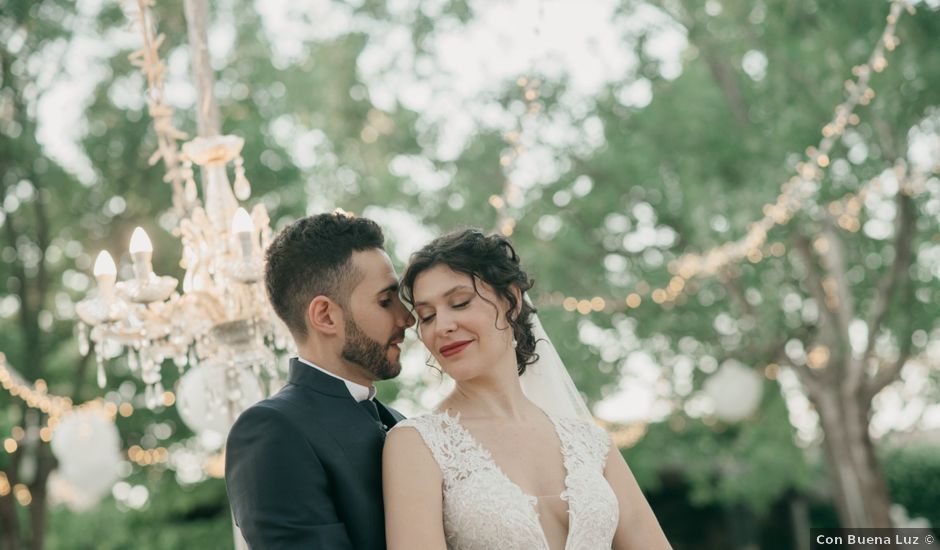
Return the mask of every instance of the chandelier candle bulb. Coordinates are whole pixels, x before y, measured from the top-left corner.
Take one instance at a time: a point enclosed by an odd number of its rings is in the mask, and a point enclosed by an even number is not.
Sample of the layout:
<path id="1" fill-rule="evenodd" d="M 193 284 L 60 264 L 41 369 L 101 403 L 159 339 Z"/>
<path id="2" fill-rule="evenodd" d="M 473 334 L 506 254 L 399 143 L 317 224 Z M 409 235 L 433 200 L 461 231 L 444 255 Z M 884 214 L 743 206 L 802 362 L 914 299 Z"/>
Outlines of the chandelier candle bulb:
<path id="1" fill-rule="evenodd" d="M 115 263 L 112 257 L 107 251 L 103 250 L 98 255 L 95 263 L 93 272 L 98 284 L 102 299 L 108 302 L 113 298 L 114 284 L 115 286 L 117 272 Z"/>
<path id="2" fill-rule="evenodd" d="M 133 269 L 138 280 L 143 281 L 147 280 L 152 270 L 151 260 L 152 256 L 153 248 L 152 244 L 148 236 L 142 227 L 137 227 L 134 231 L 132 235 L 129 248 L 133 261 Z"/>

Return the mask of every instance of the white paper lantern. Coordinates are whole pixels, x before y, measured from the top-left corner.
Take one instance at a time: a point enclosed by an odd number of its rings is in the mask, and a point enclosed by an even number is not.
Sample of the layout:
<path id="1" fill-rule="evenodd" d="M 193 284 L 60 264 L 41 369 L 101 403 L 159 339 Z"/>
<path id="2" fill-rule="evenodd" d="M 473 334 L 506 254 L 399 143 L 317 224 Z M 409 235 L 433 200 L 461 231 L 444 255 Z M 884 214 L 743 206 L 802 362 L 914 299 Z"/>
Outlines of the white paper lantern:
<path id="1" fill-rule="evenodd" d="M 222 443 L 235 419 L 244 409 L 261 400 L 264 396 L 258 378 L 248 369 L 216 364 L 206 364 L 191 369 L 181 378 L 177 390 L 177 404 L 180 415 L 185 424 L 197 434 L 209 432 L 221 437 L 215 438 Z"/>
<path id="2" fill-rule="evenodd" d="M 71 510 L 75 512 L 81 512 L 92 508 L 97 505 L 103 495 L 92 495 L 76 487 L 64 477 L 59 468 L 51 472 L 48 479 L 47 486 L 50 504 L 55 505 L 61 504 L 66 506 Z"/>
<path id="3" fill-rule="evenodd" d="M 80 508 L 91 506 L 109 491 L 119 476 L 119 466 L 122 460 L 120 452 L 120 438 L 117 428 L 105 412 L 99 409 L 89 408 L 69 412 L 61 418 L 55 430 L 51 443 L 51 448 L 59 463 L 58 476 L 61 482 L 62 493 L 70 496 L 64 501 Z"/>
<path id="4" fill-rule="evenodd" d="M 763 389 L 763 378 L 752 369 L 736 361 L 728 360 L 722 364 L 718 371 L 706 380 L 703 387 L 705 394 L 710 397 L 714 405 L 716 416 L 723 421 L 731 423 L 740 421 L 748 417 L 755 412 L 760 403 Z"/>

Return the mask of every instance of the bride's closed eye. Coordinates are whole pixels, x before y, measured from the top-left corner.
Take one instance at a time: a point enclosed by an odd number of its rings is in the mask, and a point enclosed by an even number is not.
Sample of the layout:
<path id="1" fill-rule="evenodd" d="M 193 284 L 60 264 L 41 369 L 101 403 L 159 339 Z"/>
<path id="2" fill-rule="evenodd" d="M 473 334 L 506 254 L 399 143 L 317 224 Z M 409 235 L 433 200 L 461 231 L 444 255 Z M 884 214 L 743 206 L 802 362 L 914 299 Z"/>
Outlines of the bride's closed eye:
<path id="1" fill-rule="evenodd" d="M 430 313 L 422 317 L 419 313 L 418 315 L 418 319 L 420 323 L 427 323 L 433 320 L 436 315 L 432 313 Z M 450 306 L 454 309 L 462 309 L 468 306 L 473 299 L 474 298 L 470 298 L 465 301 Z"/>

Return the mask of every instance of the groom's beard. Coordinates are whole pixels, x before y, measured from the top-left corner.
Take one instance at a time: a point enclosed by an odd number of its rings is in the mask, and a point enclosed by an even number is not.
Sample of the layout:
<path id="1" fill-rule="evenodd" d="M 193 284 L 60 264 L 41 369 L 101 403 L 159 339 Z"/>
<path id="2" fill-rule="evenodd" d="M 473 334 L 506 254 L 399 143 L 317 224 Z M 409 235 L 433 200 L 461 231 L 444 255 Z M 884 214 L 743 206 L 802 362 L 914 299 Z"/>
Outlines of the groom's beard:
<path id="1" fill-rule="evenodd" d="M 347 318 L 345 322 L 346 341 L 341 352 L 341 357 L 345 360 L 355 364 L 374 375 L 376 380 L 386 380 L 396 377 L 401 371 L 400 360 L 390 361 L 386 355 L 390 344 L 383 345 L 366 335 L 352 319 Z"/>

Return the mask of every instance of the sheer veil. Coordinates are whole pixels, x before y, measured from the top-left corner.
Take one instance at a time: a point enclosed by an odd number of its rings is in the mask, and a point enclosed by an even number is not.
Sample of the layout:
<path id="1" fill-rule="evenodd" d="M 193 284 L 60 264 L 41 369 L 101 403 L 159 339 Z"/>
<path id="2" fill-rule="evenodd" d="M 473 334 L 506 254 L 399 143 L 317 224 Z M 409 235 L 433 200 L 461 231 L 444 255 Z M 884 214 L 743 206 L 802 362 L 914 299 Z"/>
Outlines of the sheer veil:
<path id="1" fill-rule="evenodd" d="M 593 418 L 584 400 L 580 394 L 540 321 L 537 314 L 532 315 L 533 332 L 536 340 L 536 352 L 539 357 L 537 361 L 529 366 L 520 378 L 523 391 L 527 397 L 548 414 L 555 417 L 579 418 L 593 422 Z M 528 295 L 524 298 L 531 304 Z"/>

